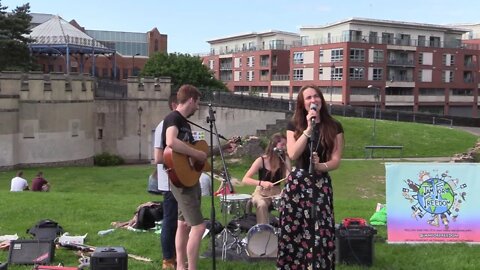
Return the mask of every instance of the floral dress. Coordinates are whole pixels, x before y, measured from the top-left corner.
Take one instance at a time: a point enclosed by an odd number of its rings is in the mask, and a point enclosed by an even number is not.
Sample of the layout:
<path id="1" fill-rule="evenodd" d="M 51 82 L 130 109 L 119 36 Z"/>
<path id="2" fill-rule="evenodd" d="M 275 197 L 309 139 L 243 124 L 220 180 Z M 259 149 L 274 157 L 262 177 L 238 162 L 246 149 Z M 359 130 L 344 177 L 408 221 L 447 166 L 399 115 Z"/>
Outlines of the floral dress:
<path id="1" fill-rule="evenodd" d="M 331 180 L 328 174 L 320 175 L 309 177 L 308 171 L 301 169 L 297 169 L 290 174 L 285 187 L 282 199 L 284 203 L 280 213 L 280 229 L 277 265 L 278 269 L 292 270 L 299 269 L 307 269 L 313 263 L 317 264 L 312 269 L 334 269 L 335 252 L 335 226 L 333 208 L 333 197 Z M 314 203 L 317 217 L 313 220 L 312 216 L 312 203 Z"/>
<path id="2" fill-rule="evenodd" d="M 280 229 L 278 248 L 277 269 L 285 270 L 308 269 L 335 269 L 335 226 L 333 204 L 333 196 L 332 181 L 328 173 L 318 173 L 309 174 L 308 168 L 310 152 L 310 148 L 306 147 L 304 152 L 297 162 L 295 170 L 289 175 L 283 191 L 279 225 Z M 309 139 L 308 146 L 312 143 L 317 154 L 322 152 L 318 143 Z M 338 133 L 344 132 L 342 126 L 338 124 Z M 288 130 L 294 130 L 293 126 L 289 125 Z M 325 156 L 320 158 L 325 162 Z"/>

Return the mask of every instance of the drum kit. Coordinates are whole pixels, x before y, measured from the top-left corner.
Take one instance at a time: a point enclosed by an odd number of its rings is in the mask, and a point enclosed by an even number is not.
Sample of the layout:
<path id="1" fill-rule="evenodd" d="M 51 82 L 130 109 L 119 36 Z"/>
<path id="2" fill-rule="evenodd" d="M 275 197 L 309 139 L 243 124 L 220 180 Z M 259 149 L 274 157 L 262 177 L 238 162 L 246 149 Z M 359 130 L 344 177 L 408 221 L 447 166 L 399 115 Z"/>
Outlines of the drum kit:
<path id="1" fill-rule="evenodd" d="M 278 236 L 279 230 L 271 225 L 267 224 L 257 224 L 250 228 L 243 239 L 241 237 L 241 232 L 239 224 L 236 226 L 225 226 L 224 230 L 216 238 L 221 241 L 222 251 L 222 259 L 225 261 L 227 250 L 235 250 L 238 255 L 245 253 L 250 257 L 255 258 L 275 258 L 277 254 Z M 251 200 L 251 195 L 247 194 L 228 194 L 220 197 L 221 212 L 225 214 L 225 216 L 232 215 L 232 220 L 236 218 L 239 219 L 246 216 L 247 203 Z M 279 210 L 281 206 L 281 201 L 280 196 L 272 196 L 272 205 L 274 209 Z"/>

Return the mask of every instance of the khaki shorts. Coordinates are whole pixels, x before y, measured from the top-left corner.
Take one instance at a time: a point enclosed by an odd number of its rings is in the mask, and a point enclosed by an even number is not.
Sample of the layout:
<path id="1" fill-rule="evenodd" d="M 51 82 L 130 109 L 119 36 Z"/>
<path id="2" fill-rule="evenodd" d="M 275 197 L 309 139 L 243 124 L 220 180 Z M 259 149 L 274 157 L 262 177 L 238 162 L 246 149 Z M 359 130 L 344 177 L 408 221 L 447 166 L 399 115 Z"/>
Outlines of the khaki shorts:
<path id="1" fill-rule="evenodd" d="M 204 221 L 201 210 L 201 188 L 199 183 L 191 187 L 187 188 L 182 188 L 176 187 L 172 184 L 170 185 L 172 193 L 177 201 L 178 205 L 178 220 L 185 221 L 189 226 L 193 226 L 198 225 L 203 223 Z"/>

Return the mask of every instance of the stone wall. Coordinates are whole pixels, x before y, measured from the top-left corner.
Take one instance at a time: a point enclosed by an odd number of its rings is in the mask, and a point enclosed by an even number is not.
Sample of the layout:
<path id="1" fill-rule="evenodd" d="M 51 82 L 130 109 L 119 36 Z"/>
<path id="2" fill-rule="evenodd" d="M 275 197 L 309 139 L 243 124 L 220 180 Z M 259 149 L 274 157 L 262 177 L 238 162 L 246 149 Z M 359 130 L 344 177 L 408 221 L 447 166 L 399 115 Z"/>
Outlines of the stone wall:
<path id="1" fill-rule="evenodd" d="M 1 72 L 0 77 L 0 169 L 33 166 L 92 165 L 94 154 L 105 152 L 122 156 L 127 162 L 148 162 L 152 159 L 153 147 L 153 131 L 160 121 L 169 113 L 168 100 L 171 90 L 170 78 L 142 78 L 130 77 L 127 81 L 127 96 L 119 98 L 93 97 L 97 86 L 95 80 L 87 74 L 73 74 L 53 73 L 49 74 L 37 73 Z M 215 112 L 215 124 L 219 133 L 225 137 L 253 135 L 268 125 L 275 124 L 277 119 L 285 119 L 285 112 L 245 109 L 224 106 L 213 108 Z M 188 120 L 206 129 L 210 128 L 207 118 L 209 114 L 209 104 L 202 103 L 198 112 Z M 194 131 L 202 131 L 199 127 L 192 126 Z M 209 143 L 210 137 L 206 133 L 205 138 Z"/>

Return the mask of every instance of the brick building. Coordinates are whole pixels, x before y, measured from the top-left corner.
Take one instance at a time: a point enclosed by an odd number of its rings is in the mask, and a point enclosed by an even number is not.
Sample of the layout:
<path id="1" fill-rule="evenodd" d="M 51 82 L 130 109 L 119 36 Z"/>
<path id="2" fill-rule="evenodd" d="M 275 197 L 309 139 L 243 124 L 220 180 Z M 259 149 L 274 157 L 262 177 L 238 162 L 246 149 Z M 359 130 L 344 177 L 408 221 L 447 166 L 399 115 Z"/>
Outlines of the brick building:
<path id="1" fill-rule="evenodd" d="M 36 60 L 43 72 L 88 73 L 96 77 L 114 79 L 124 79 L 138 74 L 150 56 L 157 52 L 167 52 L 167 35 L 160 33 L 156 27 L 146 33 L 103 30 L 89 30 L 82 27 L 74 20 L 67 22 L 60 17 L 49 14 L 31 13 L 32 38 L 36 39 L 35 44 L 42 49 L 35 52 Z M 93 52 L 91 48 L 84 48 L 80 50 L 74 50 L 75 47 L 90 47 L 95 43 L 99 50 Z M 72 48 L 67 61 L 66 52 L 64 48 L 68 46 Z"/>
<path id="2" fill-rule="evenodd" d="M 300 28 L 297 37 L 293 34 L 281 54 L 277 54 L 276 62 L 289 63 L 285 66 L 277 66 L 275 70 L 262 68 L 261 59 L 272 55 L 276 51 L 271 48 L 262 46 L 262 39 L 258 38 L 252 41 L 251 36 L 241 35 L 209 41 L 212 49 L 210 55 L 203 58 L 204 64 L 210 67 L 218 78 L 225 82 L 231 91 L 241 91 L 252 90 L 269 95 L 284 93 L 284 97 L 294 98 L 302 86 L 312 84 L 320 86 L 328 103 L 357 106 L 380 106 L 381 108 L 448 115 L 478 117 L 478 91 L 479 51 L 477 45 L 462 41 L 462 36 L 471 30 L 450 26 L 357 18 L 352 18 L 323 26 L 306 26 Z M 236 50 L 251 42 L 252 49 L 259 47 L 263 49 L 260 53 L 255 50 L 240 51 Z M 245 64 L 239 68 L 235 63 L 243 60 Z M 250 59 L 257 59 L 248 65 Z"/>

